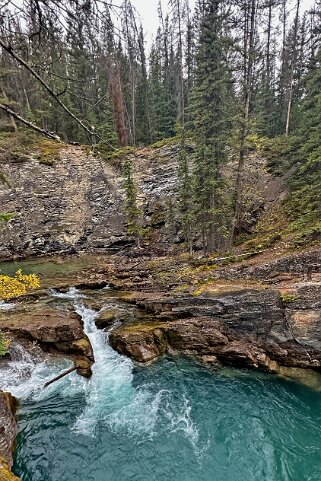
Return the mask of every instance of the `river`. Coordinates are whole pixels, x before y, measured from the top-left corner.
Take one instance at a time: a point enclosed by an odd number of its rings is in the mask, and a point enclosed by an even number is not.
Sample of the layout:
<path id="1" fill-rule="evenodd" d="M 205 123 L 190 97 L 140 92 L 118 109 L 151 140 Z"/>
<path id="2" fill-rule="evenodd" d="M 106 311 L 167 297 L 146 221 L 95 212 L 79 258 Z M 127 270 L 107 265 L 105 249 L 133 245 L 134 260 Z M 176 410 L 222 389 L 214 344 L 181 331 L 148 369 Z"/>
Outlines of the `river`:
<path id="1" fill-rule="evenodd" d="M 139 366 L 116 352 L 108 345 L 108 335 L 95 327 L 95 312 L 83 306 L 81 294 L 74 289 L 65 294 L 53 293 L 58 299 L 71 298 L 78 313 L 83 317 L 85 328 L 93 346 L 96 362 L 93 368 L 93 377 L 88 381 L 74 373 L 43 390 L 44 383 L 70 365 L 70 361 L 56 359 L 38 363 L 24 352 L 2 373 L 0 388 L 9 390 L 20 399 L 21 404 L 18 413 L 19 432 L 15 457 L 14 472 L 26 481 L 320 481 L 321 463 L 321 393 L 310 389 L 296 382 L 287 381 L 275 376 L 244 370 L 208 367 L 186 358 L 165 357 L 148 366 Z"/>

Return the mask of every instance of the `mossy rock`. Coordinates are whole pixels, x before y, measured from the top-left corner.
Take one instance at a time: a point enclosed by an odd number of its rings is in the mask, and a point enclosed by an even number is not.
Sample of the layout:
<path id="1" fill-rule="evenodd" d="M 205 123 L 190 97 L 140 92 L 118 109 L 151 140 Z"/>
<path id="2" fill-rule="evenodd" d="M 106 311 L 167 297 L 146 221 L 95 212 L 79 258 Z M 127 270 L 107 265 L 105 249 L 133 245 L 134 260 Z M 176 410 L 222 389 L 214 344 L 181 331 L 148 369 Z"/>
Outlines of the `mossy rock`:
<path id="1" fill-rule="evenodd" d="M 110 309 L 108 310 L 102 311 L 97 318 L 96 317 L 95 323 L 98 329 L 104 329 L 112 326 L 114 322 L 120 318 L 121 313 L 119 310 L 115 309 Z"/>
<path id="2" fill-rule="evenodd" d="M 98 156 L 105 161 L 114 164 L 116 163 L 118 167 L 121 167 L 121 160 L 128 155 L 134 154 L 136 149 L 134 147 L 130 146 L 119 148 L 112 149 L 109 145 L 101 143 L 97 145 L 94 151 L 94 155 Z"/>

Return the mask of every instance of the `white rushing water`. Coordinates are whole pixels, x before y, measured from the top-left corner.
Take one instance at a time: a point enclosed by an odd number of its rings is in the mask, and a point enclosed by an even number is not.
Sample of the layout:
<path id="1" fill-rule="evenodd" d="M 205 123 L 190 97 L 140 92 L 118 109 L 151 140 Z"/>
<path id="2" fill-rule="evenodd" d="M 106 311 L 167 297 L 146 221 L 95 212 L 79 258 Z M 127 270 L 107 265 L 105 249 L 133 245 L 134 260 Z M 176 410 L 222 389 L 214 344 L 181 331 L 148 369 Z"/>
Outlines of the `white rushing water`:
<path id="1" fill-rule="evenodd" d="M 108 343 L 108 333 L 96 328 L 95 321 L 98 313 L 85 307 L 80 301 L 84 296 L 76 289 L 72 288 L 65 293 L 49 292 L 54 297 L 75 300 L 75 310 L 83 319 L 85 332 L 88 336 L 93 348 L 95 360 L 93 367 L 93 376 L 88 380 L 73 373 L 43 389 L 45 383 L 72 365 L 71 361 L 53 357 L 39 363 L 22 346 L 17 346 L 14 358 L 7 366 L 1 370 L 0 389 L 9 391 L 18 398 L 39 401 L 55 395 L 85 397 L 84 408 L 71 429 L 76 433 L 94 436 L 98 425 L 104 424 L 112 431 L 135 435 L 152 437 L 155 432 L 155 427 L 161 410 L 163 419 L 168 419 L 166 429 L 172 432 L 181 431 L 193 444 L 197 442 L 198 432 L 192 421 L 190 414 L 191 409 L 187 399 L 182 399 L 180 406 L 173 411 L 171 404 L 171 393 L 167 390 L 160 389 L 157 393 L 151 391 L 147 385 L 133 386 L 133 363 L 130 359 L 120 355 L 112 349 Z"/>
<path id="2" fill-rule="evenodd" d="M 15 304 L 13 303 L 8 303 L 4 301 L 0 301 L 0 310 L 7 311 L 11 310 L 15 308 Z"/>
<path id="3" fill-rule="evenodd" d="M 90 340 L 94 351 L 95 359 L 92 378 L 85 383 L 86 399 L 86 407 L 74 425 L 74 430 L 80 433 L 94 435 L 97 424 L 101 422 L 108 424 L 109 428 L 116 430 L 120 427 L 130 434 L 139 432 L 152 433 L 156 419 L 161 393 L 152 399 L 147 390 L 143 388 L 138 390 L 133 387 L 133 364 L 131 360 L 115 352 L 108 344 L 106 333 L 97 329 L 95 324 L 96 312 L 86 308 L 80 304 L 76 304 L 76 310 L 82 317 L 84 321 L 84 329 Z"/>

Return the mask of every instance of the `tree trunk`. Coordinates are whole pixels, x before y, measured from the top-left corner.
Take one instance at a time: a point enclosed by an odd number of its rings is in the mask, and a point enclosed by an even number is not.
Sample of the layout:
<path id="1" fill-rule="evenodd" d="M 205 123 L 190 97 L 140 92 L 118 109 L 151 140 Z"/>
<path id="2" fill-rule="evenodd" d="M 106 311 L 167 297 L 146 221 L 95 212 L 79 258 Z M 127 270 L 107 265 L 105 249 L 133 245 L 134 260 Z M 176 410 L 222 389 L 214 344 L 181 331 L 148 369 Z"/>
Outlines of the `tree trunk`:
<path id="1" fill-rule="evenodd" d="M 290 75 L 290 86 L 287 110 L 285 133 L 286 137 L 289 135 L 289 131 L 291 116 L 292 105 L 293 95 L 293 91 L 294 73 L 297 61 L 297 52 L 298 30 L 299 16 L 300 4 L 301 0 L 297 0 L 296 9 L 296 13 L 294 25 L 294 42 L 292 48 L 291 70 Z"/>
<path id="2" fill-rule="evenodd" d="M 111 96 L 113 101 L 115 118 L 117 131 L 120 143 L 123 147 L 127 145 L 127 135 L 125 121 L 124 102 L 122 89 L 120 77 L 120 71 L 118 62 L 115 62 L 114 70 L 112 74 L 110 86 L 111 90 Z"/>
<path id="3" fill-rule="evenodd" d="M 239 159 L 236 182 L 233 205 L 234 203 L 234 212 L 229 239 L 229 246 L 233 243 L 236 227 L 238 223 L 240 214 L 241 193 L 242 187 L 242 180 L 244 168 L 246 152 L 246 139 L 248 134 L 248 130 L 250 117 L 250 110 L 252 90 L 252 82 L 254 62 L 255 52 L 254 53 L 255 45 L 256 17 L 257 17 L 257 0 L 251 0 L 251 4 L 249 8 L 245 10 L 244 19 L 244 64 L 243 68 L 244 96 L 244 105 L 243 124 L 241 129 Z"/>
<path id="4" fill-rule="evenodd" d="M 52 140 L 58 141 L 60 142 L 61 141 L 58 135 L 54 134 L 51 133 L 43 129 L 42 129 L 31 122 L 28 121 L 15 112 L 10 109 L 6 106 L 2 104 L 0 104 L 0 109 L 2 110 L 10 116 L 19 121 L 30 128 Z"/>

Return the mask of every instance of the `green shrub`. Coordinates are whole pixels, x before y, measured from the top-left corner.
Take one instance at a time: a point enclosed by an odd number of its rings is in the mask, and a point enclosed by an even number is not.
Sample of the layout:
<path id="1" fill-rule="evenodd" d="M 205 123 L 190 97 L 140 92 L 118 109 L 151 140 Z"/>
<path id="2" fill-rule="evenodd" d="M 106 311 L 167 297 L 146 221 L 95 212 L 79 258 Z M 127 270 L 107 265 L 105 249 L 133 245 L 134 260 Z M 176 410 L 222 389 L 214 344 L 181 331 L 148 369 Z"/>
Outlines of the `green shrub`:
<path id="1" fill-rule="evenodd" d="M 9 340 L 4 337 L 0 331 L 0 357 L 4 356 L 8 353 L 9 341 Z"/>
<path id="2" fill-rule="evenodd" d="M 15 217 L 16 213 L 17 212 L 12 212 L 8 213 L 0 213 L 0 221 L 7 222 L 8 222 Z"/>

